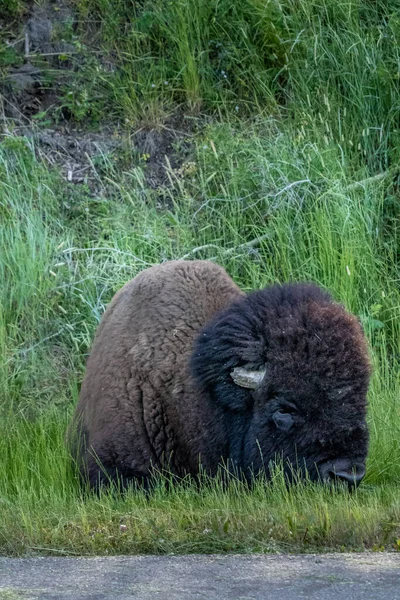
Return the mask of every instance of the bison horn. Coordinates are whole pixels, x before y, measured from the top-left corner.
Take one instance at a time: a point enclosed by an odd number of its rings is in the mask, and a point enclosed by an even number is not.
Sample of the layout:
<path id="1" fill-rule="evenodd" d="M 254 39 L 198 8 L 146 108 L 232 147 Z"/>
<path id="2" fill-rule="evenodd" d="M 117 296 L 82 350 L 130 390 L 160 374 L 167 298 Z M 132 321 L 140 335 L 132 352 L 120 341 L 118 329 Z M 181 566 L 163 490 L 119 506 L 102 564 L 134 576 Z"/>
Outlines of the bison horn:
<path id="1" fill-rule="evenodd" d="M 250 389 L 254 389 L 258 388 L 262 381 L 264 377 L 266 372 L 266 368 L 259 370 L 248 370 L 242 367 L 236 367 L 230 374 L 235 384 L 241 387 Z"/>

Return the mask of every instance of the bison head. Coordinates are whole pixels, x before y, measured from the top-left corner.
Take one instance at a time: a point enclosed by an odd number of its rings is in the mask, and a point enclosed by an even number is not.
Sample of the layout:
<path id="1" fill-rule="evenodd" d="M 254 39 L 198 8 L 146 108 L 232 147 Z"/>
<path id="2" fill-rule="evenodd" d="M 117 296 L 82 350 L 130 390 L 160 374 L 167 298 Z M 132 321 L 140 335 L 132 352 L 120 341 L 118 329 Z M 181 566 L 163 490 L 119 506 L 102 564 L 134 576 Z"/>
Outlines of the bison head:
<path id="1" fill-rule="evenodd" d="M 370 373 L 370 368 L 366 343 L 359 322 L 324 291 L 311 284 L 295 284 L 271 287 L 245 296 L 220 313 L 200 332 L 192 356 L 192 370 L 197 381 L 221 410 L 221 418 L 225 419 L 231 459 L 238 468 L 246 473 L 264 470 L 268 473 L 270 462 L 282 458 L 288 475 L 295 469 L 313 480 L 333 481 L 340 480 L 352 486 L 358 484 L 364 476 L 368 444 L 368 431 L 366 423 L 366 397 Z"/>

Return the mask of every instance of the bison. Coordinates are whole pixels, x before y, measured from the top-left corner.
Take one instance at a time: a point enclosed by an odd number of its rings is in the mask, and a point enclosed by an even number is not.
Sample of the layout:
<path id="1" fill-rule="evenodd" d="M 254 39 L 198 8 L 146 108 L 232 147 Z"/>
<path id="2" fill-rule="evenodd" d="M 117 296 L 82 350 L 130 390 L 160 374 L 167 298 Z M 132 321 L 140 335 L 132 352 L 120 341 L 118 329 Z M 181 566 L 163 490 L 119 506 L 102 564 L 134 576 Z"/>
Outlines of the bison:
<path id="1" fill-rule="evenodd" d="M 166 469 L 178 477 L 203 471 L 214 477 L 221 464 L 229 465 L 249 479 L 261 472 L 269 476 L 271 462 L 280 457 L 288 475 L 294 471 L 315 481 L 343 481 L 351 487 L 358 484 L 364 476 L 368 444 L 368 431 L 366 423 L 366 397 L 370 374 L 367 346 L 359 321 L 316 285 L 303 283 L 275 285 L 245 295 L 222 268 L 208 261 L 171 261 L 142 271 L 114 296 L 98 327 L 69 436 L 71 449 L 83 475 L 93 487 L 117 480 L 125 485 L 133 482 L 148 485 L 153 469 Z"/>

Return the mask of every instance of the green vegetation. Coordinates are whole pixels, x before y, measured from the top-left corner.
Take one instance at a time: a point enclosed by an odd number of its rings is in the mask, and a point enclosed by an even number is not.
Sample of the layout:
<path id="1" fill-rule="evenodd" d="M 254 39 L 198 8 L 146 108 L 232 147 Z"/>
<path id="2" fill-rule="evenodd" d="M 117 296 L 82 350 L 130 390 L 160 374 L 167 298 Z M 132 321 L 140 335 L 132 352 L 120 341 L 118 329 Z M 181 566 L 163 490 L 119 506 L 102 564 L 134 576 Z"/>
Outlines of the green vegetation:
<path id="1" fill-rule="evenodd" d="M 83 127 L 114 125 L 118 147 L 89 156 L 90 176 L 78 183 L 67 181 L 56 160 L 47 160 L 38 140 L 22 136 L 4 119 L 0 166 L 0 553 L 14 555 L 38 553 L 77 554 L 148 552 L 295 551 L 338 549 L 400 549 L 400 314 L 399 77 L 400 19 L 397 0 L 371 1 L 230 1 L 195 0 L 127 2 L 120 0 L 74 0 L 80 26 L 66 31 L 79 54 L 59 88 L 59 102 L 51 118 L 68 117 Z M 243 289 L 258 288 L 275 281 L 312 280 L 332 290 L 334 296 L 360 317 L 369 338 L 374 372 L 369 398 L 371 447 L 366 480 L 354 495 L 304 483 L 285 488 L 278 468 L 273 485 L 260 481 L 250 491 L 234 480 L 226 489 L 217 481 L 206 481 L 197 489 L 189 480 L 172 488 L 161 477 L 149 498 L 139 491 L 92 496 L 80 490 L 64 446 L 64 433 L 76 399 L 94 331 L 107 302 L 121 285 L 148 265 L 175 258 L 209 258 L 223 265 Z M 181 132 L 158 161 L 166 165 L 153 183 L 154 153 L 171 131 Z M 147 132 L 150 150 L 139 149 L 131 129 Z"/>

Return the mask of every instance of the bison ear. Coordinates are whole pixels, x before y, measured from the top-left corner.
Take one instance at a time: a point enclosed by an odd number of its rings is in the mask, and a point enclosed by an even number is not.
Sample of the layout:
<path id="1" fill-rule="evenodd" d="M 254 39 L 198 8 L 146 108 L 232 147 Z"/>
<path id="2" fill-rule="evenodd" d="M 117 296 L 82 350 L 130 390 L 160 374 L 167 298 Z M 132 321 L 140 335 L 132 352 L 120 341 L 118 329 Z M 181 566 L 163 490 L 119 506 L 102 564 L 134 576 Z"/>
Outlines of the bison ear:
<path id="1" fill-rule="evenodd" d="M 265 376 L 266 372 L 266 368 L 258 370 L 253 370 L 247 369 L 243 367 L 236 367 L 231 371 L 230 375 L 233 380 L 235 384 L 241 387 L 254 390 L 258 388 L 263 380 Z"/>

